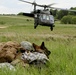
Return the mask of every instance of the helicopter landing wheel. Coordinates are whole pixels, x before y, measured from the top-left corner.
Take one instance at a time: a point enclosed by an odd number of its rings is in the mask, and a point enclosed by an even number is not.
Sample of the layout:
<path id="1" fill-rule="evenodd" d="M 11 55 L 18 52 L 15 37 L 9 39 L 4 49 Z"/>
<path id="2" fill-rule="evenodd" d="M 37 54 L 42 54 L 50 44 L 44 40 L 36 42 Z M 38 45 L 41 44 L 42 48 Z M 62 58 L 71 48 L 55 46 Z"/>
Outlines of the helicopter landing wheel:
<path id="1" fill-rule="evenodd" d="M 34 28 L 35 30 L 38 25 L 37 23 L 34 23 Z"/>
<path id="2" fill-rule="evenodd" d="M 34 28 L 35 30 L 37 26 L 34 26 Z"/>
<path id="3" fill-rule="evenodd" d="M 53 31 L 53 26 L 50 27 L 51 31 Z"/>

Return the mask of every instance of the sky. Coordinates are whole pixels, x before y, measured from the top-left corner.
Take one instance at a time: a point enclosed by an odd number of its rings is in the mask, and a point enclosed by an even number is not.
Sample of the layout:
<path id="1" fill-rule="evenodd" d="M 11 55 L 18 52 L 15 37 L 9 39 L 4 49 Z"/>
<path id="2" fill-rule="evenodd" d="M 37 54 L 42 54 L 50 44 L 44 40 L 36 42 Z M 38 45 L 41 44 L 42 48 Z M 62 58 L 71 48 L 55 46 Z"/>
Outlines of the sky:
<path id="1" fill-rule="evenodd" d="M 33 6 L 29 4 L 22 2 L 18 0 L 0 0 L 0 14 L 17 14 L 21 12 L 29 12 L 33 11 Z M 76 7 L 76 0 L 35 0 L 37 3 L 38 4 L 46 4 L 47 5 L 52 3 L 56 3 L 57 4 L 53 5 L 53 7 L 64 8 L 66 9 L 67 7 L 68 9 L 72 7 Z M 34 2 L 34 0 L 26 0 L 27 1 Z M 37 8 L 38 8 L 38 7 L 37 6 Z M 41 9 L 41 8 L 40 7 L 40 9 Z"/>

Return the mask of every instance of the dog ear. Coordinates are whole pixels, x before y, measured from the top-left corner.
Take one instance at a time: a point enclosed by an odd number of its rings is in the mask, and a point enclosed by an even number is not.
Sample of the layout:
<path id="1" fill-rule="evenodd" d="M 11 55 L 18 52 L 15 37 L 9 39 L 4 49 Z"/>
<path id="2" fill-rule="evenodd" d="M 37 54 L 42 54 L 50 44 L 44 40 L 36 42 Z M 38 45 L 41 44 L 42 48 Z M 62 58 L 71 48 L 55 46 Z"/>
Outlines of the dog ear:
<path id="1" fill-rule="evenodd" d="M 36 45 L 37 46 L 34 42 L 32 45 L 33 45 L 34 49 L 36 49 Z"/>
<path id="2" fill-rule="evenodd" d="M 45 43 L 43 41 L 40 47 L 43 49 L 44 46 L 45 48 Z"/>

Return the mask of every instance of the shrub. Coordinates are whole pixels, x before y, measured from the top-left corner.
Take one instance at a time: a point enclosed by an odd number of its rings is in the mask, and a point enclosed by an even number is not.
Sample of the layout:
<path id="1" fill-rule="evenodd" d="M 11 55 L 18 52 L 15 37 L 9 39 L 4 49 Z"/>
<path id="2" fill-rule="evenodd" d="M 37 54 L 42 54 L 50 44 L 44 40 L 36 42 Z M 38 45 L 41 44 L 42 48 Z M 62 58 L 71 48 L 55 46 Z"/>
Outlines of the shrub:
<path id="1" fill-rule="evenodd" d="M 23 12 L 21 12 L 16 15 L 23 15 Z"/>
<path id="2" fill-rule="evenodd" d="M 76 16 L 75 16 L 67 15 L 69 16 L 65 16 L 61 19 L 61 23 L 66 24 L 76 24 Z"/>
<path id="3" fill-rule="evenodd" d="M 71 22 L 72 24 L 76 24 L 76 16 L 74 16 L 73 18 L 72 16 L 72 21 Z"/>
<path id="4" fill-rule="evenodd" d="M 4 21 L 0 21 L 0 25 L 1 23 L 2 25 L 6 23 Z"/>
<path id="5" fill-rule="evenodd" d="M 74 16 L 69 15 L 68 16 L 64 16 L 61 20 L 61 23 L 66 24 L 71 24 L 72 18 Z"/>

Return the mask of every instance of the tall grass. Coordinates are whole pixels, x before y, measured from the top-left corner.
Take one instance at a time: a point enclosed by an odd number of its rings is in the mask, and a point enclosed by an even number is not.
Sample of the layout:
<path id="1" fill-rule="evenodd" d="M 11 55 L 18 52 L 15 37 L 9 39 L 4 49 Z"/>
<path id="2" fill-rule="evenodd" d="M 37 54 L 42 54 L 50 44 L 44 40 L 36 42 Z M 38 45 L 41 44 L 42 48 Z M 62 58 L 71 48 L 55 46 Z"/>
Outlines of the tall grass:
<path id="1" fill-rule="evenodd" d="M 76 25 L 69 25 L 69 24 L 67 25 L 56 23 L 56 28 L 55 26 L 54 31 L 51 32 L 49 27 L 46 27 L 38 26 L 36 30 L 34 29 L 33 28 L 33 19 L 21 16 L 1 16 L 0 18 L 0 22 L 5 22 L 5 24 L 0 24 L 0 27 L 2 26 L 5 27 L 6 25 L 6 28 L 1 28 L 0 29 L 0 42 L 12 41 L 16 41 L 20 43 L 20 42 L 25 40 L 30 42 L 33 43 L 33 42 L 37 44 L 38 45 L 40 45 L 42 41 L 44 41 L 47 48 L 51 51 L 51 55 L 49 57 L 50 63 L 49 61 L 48 67 L 42 67 L 40 71 L 37 67 L 32 66 L 34 67 L 26 67 L 24 68 L 20 66 L 16 66 L 16 69 L 18 70 L 14 71 L 4 70 L 0 69 L 0 75 L 41 75 L 39 74 L 44 75 L 76 75 L 76 58 L 75 60 L 76 54 Z M 30 21 L 27 21 L 27 19 L 30 19 Z"/>

